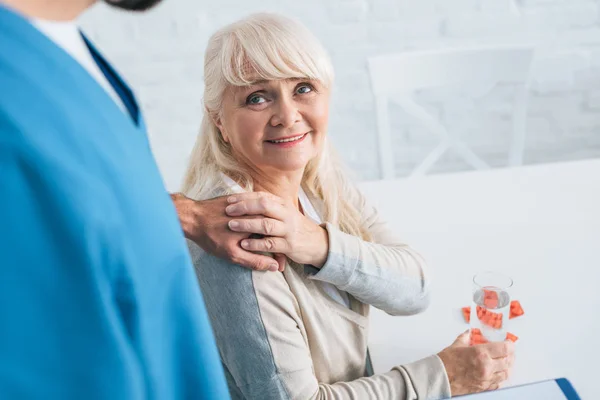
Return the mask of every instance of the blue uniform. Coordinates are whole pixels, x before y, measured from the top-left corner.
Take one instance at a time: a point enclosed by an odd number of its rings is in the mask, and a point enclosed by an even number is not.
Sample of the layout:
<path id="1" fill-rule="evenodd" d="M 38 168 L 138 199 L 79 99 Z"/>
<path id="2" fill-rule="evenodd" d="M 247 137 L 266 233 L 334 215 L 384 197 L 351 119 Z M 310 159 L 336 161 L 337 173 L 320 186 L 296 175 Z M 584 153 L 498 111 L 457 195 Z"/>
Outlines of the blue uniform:
<path id="1" fill-rule="evenodd" d="M 83 67 L 23 18 L 0 5 L 0 399 L 229 399 L 217 349 L 175 210 L 165 190 L 150 149 L 142 117 L 132 92 L 88 41 L 92 55 L 121 98 L 129 114 L 123 112 Z"/>

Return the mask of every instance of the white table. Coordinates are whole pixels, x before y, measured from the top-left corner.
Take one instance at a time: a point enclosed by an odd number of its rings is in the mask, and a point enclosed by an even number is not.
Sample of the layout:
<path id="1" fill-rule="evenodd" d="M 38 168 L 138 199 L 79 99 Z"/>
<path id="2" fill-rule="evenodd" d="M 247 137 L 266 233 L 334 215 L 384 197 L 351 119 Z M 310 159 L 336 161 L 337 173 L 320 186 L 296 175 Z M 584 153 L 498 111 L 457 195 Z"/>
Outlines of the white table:
<path id="1" fill-rule="evenodd" d="M 600 159 L 518 168 L 433 176 L 415 180 L 380 181 L 363 183 L 361 188 L 406 241 L 423 254 L 428 261 L 434 276 L 432 305 L 424 314 L 411 317 L 392 317 L 378 310 L 373 310 L 371 320 L 370 347 L 376 372 L 383 372 L 396 365 L 416 360 L 438 352 L 452 342 L 456 336 L 468 328 L 459 309 L 470 304 L 472 276 L 479 271 L 494 270 L 506 273 L 514 279 L 513 298 L 520 300 L 525 311 L 525 316 L 509 321 L 508 330 L 519 336 L 514 373 L 507 385 L 512 385 L 559 377 L 568 377 L 584 399 L 600 399 Z"/>

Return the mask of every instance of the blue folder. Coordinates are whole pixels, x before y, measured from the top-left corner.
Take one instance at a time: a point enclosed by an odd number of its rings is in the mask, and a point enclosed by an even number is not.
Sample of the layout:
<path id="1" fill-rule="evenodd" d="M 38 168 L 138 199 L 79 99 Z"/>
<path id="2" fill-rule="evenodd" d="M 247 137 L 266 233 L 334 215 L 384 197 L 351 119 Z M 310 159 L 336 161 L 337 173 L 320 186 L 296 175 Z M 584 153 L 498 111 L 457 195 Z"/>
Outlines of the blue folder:
<path id="1" fill-rule="evenodd" d="M 568 379 L 564 378 L 550 380 L 517 386 L 516 386 L 488 392 L 463 396 L 457 396 L 462 400 L 544 400 L 582 400 Z"/>

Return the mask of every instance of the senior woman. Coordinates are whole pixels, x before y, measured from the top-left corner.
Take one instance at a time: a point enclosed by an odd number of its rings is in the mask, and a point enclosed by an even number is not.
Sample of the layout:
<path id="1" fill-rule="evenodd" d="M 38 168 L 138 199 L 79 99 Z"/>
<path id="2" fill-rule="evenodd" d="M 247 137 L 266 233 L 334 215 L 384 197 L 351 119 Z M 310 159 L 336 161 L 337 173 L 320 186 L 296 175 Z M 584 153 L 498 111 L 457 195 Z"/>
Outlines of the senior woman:
<path id="1" fill-rule="evenodd" d="M 189 241 L 189 245 L 214 330 L 232 397 L 236 399 L 432 399 L 496 388 L 507 376 L 512 363 L 513 344 L 505 343 L 469 347 L 466 333 L 441 353 L 375 376 L 372 371 L 367 349 L 369 305 L 393 315 L 410 315 L 423 311 L 429 303 L 429 274 L 420 255 L 398 240 L 349 179 L 334 156 L 326 138 L 330 92 L 334 75 L 328 56 L 313 35 L 297 22 L 280 16 L 259 13 L 225 27 L 211 37 L 205 56 L 205 112 L 199 137 L 192 154 L 182 191 L 196 201 L 229 194 L 230 205 L 222 212 L 234 217 L 229 222 L 230 230 L 256 234 L 240 243 L 247 250 L 270 254 L 287 262 L 287 267 L 277 272 L 255 272 L 208 254 Z M 238 201 L 234 193 L 257 192 L 250 200 Z"/>

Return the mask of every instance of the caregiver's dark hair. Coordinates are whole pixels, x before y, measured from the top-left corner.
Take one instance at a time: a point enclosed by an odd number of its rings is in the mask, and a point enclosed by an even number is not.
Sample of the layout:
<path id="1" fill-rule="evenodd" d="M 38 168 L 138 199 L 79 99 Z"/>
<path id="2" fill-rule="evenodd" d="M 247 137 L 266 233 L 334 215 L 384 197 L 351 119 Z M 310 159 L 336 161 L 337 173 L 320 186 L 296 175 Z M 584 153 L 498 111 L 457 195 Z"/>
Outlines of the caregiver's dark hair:
<path id="1" fill-rule="evenodd" d="M 147 10 L 151 8 L 163 0 L 103 0 L 108 4 L 112 6 L 126 10 L 135 11 L 143 11 Z"/>

